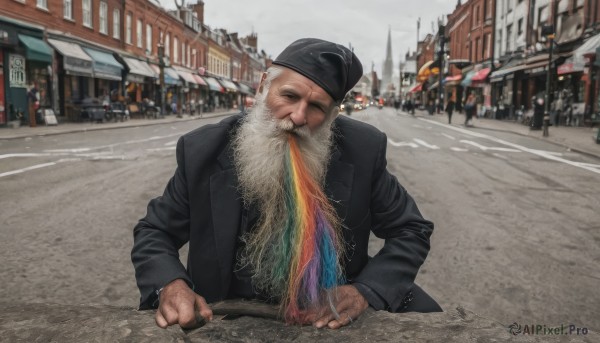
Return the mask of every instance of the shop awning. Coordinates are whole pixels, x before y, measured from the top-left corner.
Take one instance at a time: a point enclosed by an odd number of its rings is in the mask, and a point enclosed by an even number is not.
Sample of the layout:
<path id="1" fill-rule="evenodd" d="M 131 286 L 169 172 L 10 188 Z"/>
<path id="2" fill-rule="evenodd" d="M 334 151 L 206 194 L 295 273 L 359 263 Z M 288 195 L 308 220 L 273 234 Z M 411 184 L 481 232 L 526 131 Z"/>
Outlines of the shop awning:
<path id="1" fill-rule="evenodd" d="M 89 77 L 93 77 L 93 61 L 91 57 L 86 54 L 78 44 L 54 39 L 48 39 L 48 43 L 58 51 L 63 57 L 63 65 L 65 72 L 69 75 L 76 75 Z"/>
<path id="2" fill-rule="evenodd" d="M 224 92 L 224 90 L 220 83 L 214 78 L 212 77 L 205 76 L 204 79 L 207 83 L 211 91 Z"/>
<path id="3" fill-rule="evenodd" d="M 83 48 L 86 53 L 93 59 L 93 63 L 94 77 L 107 80 L 113 80 L 118 81 L 122 80 L 122 75 L 123 66 L 113 57 L 112 53 L 109 53 L 89 48 Z"/>
<path id="4" fill-rule="evenodd" d="M 129 69 L 128 75 L 127 76 L 127 80 L 132 82 L 143 83 L 144 81 L 144 77 L 153 78 L 158 78 L 158 76 L 150 66 L 148 63 L 132 58 L 127 57 L 123 57 L 123 59 Z"/>
<path id="5" fill-rule="evenodd" d="M 413 93 L 414 93 L 422 91 L 422 88 L 423 84 L 421 83 L 415 86 L 408 92 Z"/>
<path id="6" fill-rule="evenodd" d="M 241 93 L 247 95 L 254 96 L 256 93 L 256 91 L 249 86 L 243 83 L 239 82 L 237 84 L 239 88 Z"/>
<path id="7" fill-rule="evenodd" d="M 169 67 L 164 67 L 164 80 L 165 84 L 170 85 L 181 85 L 181 81 L 179 80 L 179 76 L 175 70 Z M 154 70 L 157 75 L 157 78 L 160 79 L 160 67 L 156 65 L 152 64 L 151 63 L 151 68 Z"/>
<path id="8" fill-rule="evenodd" d="M 581 72 L 584 70 L 584 66 L 580 65 L 576 65 L 573 60 L 573 58 L 568 58 L 562 65 L 558 66 L 557 70 L 557 74 L 560 75 L 568 74 L 577 72 Z"/>
<path id="9" fill-rule="evenodd" d="M 222 78 L 224 79 L 219 79 L 219 81 L 226 90 L 230 92 L 239 92 L 239 90 L 235 84 L 231 81 L 228 79 L 226 79 Z"/>
<path id="10" fill-rule="evenodd" d="M 600 47 L 596 49 L 596 55 L 595 66 L 596 66 L 600 67 Z"/>
<path id="11" fill-rule="evenodd" d="M 198 85 L 207 86 L 209 86 L 208 85 L 204 79 L 198 75 L 194 74 L 192 74 L 192 75 L 197 82 Z"/>
<path id="12" fill-rule="evenodd" d="M 483 68 L 474 74 L 471 80 L 473 82 L 481 82 L 485 81 L 491 70 L 491 68 Z"/>
<path id="13" fill-rule="evenodd" d="M 431 84 L 428 88 L 429 91 L 436 90 L 438 89 L 439 83 L 437 80 L 435 83 Z"/>
<path id="14" fill-rule="evenodd" d="M 585 65 L 585 57 L 589 57 L 589 55 L 595 54 L 597 49 L 600 48 L 600 34 L 596 34 L 583 43 L 582 45 L 573 51 L 573 59 L 575 66 L 583 68 Z"/>
<path id="15" fill-rule="evenodd" d="M 459 75 L 449 76 L 445 78 L 443 83 L 445 87 L 450 87 L 459 85 L 461 80 L 462 80 L 462 76 L 461 74 L 457 74 Z"/>
<path id="16" fill-rule="evenodd" d="M 472 82 L 472 78 L 475 76 L 476 72 L 477 71 L 472 70 L 468 72 L 467 73 L 464 77 L 461 83 L 461 85 L 466 87 L 470 86 Z"/>
<path id="17" fill-rule="evenodd" d="M 524 61 L 520 59 L 512 59 L 507 62 L 500 68 L 491 73 L 490 77 L 490 81 L 493 82 L 502 81 L 505 74 L 506 75 L 512 73 L 516 71 L 521 70 L 525 67 Z"/>
<path id="18" fill-rule="evenodd" d="M 420 68 L 418 73 L 417 76 L 417 80 L 421 81 L 425 81 L 432 75 L 437 75 L 438 72 L 439 74 L 439 68 L 435 68 L 431 69 L 429 68 L 433 65 L 434 61 L 428 61 Z"/>
<path id="19" fill-rule="evenodd" d="M 21 42 L 26 48 L 26 59 L 30 60 L 48 63 L 52 63 L 53 50 L 50 46 L 41 39 L 26 35 L 22 34 L 18 34 L 18 37 Z"/>
<path id="20" fill-rule="evenodd" d="M 188 85 L 190 84 L 197 85 L 198 83 L 197 81 L 190 72 L 180 69 L 175 69 L 175 70 L 179 77 L 181 77 Z"/>

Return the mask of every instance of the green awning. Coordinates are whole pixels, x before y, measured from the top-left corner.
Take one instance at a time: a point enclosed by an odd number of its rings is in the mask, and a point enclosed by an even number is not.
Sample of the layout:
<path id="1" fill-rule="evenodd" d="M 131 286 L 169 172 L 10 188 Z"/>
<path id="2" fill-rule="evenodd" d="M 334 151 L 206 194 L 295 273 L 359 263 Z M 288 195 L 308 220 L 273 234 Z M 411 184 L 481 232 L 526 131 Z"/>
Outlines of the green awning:
<path id="1" fill-rule="evenodd" d="M 471 86 L 473 76 L 477 73 L 473 70 L 471 70 L 465 75 L 462 82 L 461 83 L 462 86 L 467 87 Z"/>
<path id="2" fill-rule="evenodd" d="M 93 62 L 94 77 L 109 80 L 115 80 L 119 81 L 122 79 L 122 75 L 123 66 L 114 58 L 112 54 L 89 48 L 84 47 L 85 52 L 92 58 Z"/>
<path id="3" fill-rule="evenodd" d="M 29 60 L 37 61 L 41 62 L 52 63 L 53 49 L 46 43 L 41 39 L 22 34 L 18 34 L 18 37 L 21 42 L 26 48 L 26 58 Z"/>

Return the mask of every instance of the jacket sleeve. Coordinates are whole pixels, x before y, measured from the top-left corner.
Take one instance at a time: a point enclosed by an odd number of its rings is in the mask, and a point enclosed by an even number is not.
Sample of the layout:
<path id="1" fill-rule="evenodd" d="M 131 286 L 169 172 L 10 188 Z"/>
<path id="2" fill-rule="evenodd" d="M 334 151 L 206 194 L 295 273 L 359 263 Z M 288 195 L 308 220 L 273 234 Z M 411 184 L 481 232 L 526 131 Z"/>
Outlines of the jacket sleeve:
<path id="1" fill-rule="evenodd" d="M 372 181 L 371 205 L 372 221 L 372 232 L 378 237 L 386 240 L 381 250 L 370 260 L 354 281 L 367 286 L 382 298 L 387 305 L 383 308 L 376 308 L 397 312 L 402 305 L 402 300 L 413 284 L 419 269 L 428 254 L 430 246 L 429 240 L 433 230 L 433 223 L 423 218 L 414 200 L 400 184 L 396 178 L 387 171 L 386 151 L 387 137 L 383 133 L 379 149 Z"/>
<path id="2" fill-rule="evenodd" d="M 141 294 L 140 309 L 146 309 L 157 307 L 159 290 L 174 279 L 183 279 L 193 288 L 191 281 L 186 272 L 185 268 L 179 259 L 179 250 L 189 239 L 189 213 L 187 183 L 185 172 L 184 149 L 184 137 L 178 140 L 176 153 L 177 163 L 177 168 L 173 176 L 169 181 L 163 195 L 150 201 L 146 216 L 140 220 L 134 229 L 134 243 L 131 256 L 134 267 L 137 284 Z"/>

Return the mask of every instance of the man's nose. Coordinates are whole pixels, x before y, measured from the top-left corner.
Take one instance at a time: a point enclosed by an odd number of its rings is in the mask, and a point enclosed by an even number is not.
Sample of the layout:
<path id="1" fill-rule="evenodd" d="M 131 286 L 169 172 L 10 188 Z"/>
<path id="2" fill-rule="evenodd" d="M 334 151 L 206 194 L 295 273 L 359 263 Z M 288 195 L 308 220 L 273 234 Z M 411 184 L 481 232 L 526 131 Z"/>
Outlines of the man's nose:
<path id="1" fill-rule="evenodd" d="M 298 102 L 290 115 L 290 118 L 296 127 L 302 126 L 306 124 L 307 105 L 302 102 Z"/>

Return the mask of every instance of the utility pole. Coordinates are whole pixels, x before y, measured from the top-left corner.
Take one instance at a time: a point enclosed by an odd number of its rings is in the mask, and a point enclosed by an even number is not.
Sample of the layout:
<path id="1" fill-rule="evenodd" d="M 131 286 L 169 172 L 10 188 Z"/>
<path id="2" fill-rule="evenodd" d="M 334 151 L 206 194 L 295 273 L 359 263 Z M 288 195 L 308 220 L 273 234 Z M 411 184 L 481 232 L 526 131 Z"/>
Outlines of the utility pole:
<path id="1" fill-rule="evenodd" d="M 164 46 L 161 40 L 158 45 L 159 70 L 160 95 L 161 97 L 161 116 L 164 116 L 166 114 L 165 105 L 165 89 L 164 70 L 165 66 L 164 57 Z"/>
<path id="2" fill-rule="evenodd" d="M 438 57 L 439 62 L 438 85 L 438 104 L 437 113 L 440 113 L 443 106 L 443 84 L 442 84 L 444 72 L 445 43 L 445 26 L 440 23 L 438 31 L 439 46 Z"/>
<path id="3" fill-rule="evenodd" d="M 554 27 L 552 24 L 551 26 L 543 28 L 543 31 L 548 30 L 549 31 L 546 36 L 548 38 L 550 45 L 546 85 L 545 104 L 543 122 L 543 136 L 546 137 L 550 135 L 548 131 L 550 116 L 550 105 L 552 93 L 552 70 L 553 48 L 555 35 L 554 31 Z"/>

